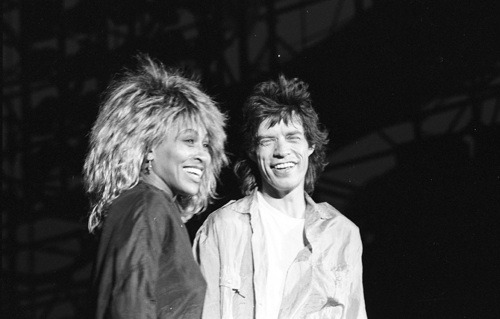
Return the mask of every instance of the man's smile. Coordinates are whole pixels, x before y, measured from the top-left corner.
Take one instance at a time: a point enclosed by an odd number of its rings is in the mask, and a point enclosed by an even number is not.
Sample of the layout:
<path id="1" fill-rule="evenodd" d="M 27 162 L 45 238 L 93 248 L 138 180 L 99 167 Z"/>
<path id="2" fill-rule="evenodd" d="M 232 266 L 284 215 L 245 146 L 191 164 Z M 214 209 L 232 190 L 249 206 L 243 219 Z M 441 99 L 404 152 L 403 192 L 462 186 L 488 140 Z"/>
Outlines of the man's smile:
<path id="1" fill-rule="evenodd" d="M 284 163 L 280 163 L 272 165 L 271 166 L 272 169 L 282 170 L 284 169 L 288 169 L 293 167 L 297 164 L 293 162 L 286 162 Z"/>

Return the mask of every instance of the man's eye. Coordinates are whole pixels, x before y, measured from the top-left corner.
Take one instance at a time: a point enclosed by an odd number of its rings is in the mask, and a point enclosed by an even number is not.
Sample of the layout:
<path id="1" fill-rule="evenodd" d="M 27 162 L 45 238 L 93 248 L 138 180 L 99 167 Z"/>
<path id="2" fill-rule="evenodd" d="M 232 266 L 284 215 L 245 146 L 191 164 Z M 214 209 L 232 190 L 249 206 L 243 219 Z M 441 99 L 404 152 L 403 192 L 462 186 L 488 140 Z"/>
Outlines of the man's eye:
<path id="1" fill-rule="evenodd" d="M 210 146 L 210 144 L 208 143 L 203 143 L 203 147 L 205 148 L 209 148 Z"/>
<path id="2" fill-rule="evenodd" d="M 189 144 L 194 144 L 194 139 L 185 139 L 185 142 Z"/>
<path id="3" fill-rule="evenodd" d="M 260 140 L 259 144 L 262 146 L 269 146 L 273 144 L 274 140 L 275 139 L 269 138 L 265 138 L 267 139 Z"/>
<path id="4" fill-rule="evenodd" d="M 267 146 L 271 144 L 272 143 L 272 139 L 262 139 L 259 141 L 259 145 L 263 146 Z"/>

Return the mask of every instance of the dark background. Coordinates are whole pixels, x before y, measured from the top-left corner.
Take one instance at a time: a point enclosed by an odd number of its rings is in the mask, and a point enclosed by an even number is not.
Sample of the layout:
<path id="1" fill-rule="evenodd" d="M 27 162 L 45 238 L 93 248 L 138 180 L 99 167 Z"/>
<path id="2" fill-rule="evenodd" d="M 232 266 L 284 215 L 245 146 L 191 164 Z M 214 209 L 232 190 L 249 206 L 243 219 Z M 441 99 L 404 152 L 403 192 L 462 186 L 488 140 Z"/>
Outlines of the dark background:
<path id="1" fill-rule="evenodd" d="M 315 6 L 328 1 L 129 1 L 76 1 L 49 0 L 45 1 L 3 1 L 2 198 L 2 318 L 88 318 L 85 299 L 96 240 L 85 231 L 88 203 L 81 184 L 81 171 L 88 144 L 88 133 L 96 115 L 101 94 L 115 73 L 133 64 L 133 54 L 145 51 L 169 65 L 182 67 L 201 75 L 203 85 L 230 116 L 228 151 L 234 161 L 239 151 L 238 129 L 239 109 L 254 83 L 283 73 L 308 81 L 321 121 L 330 129 L 329 164 L 314 194 L 315 199 L 330 202 L 360 227 L 364 248 L 364 282 L 367 311 L 370 318 L 498 318 L 500 314 L 498 215 L 500 211 L 500 109 L 500 16 L 497 1 L 381 1 L 337 0 L 330 11 L 314 10 Z M 238 198 L 237 182 L 228 169 L 221 178 L 220 200 L 188 223 L 191 236 L 211 211 L 233 198 Z M 305 34 L 308 26 L 302 19 L 306 15 L 331 27 L 315 41 L 305 39 L 300 43 L 289 43 L 286 30 L 300 25 Z M 257 49 L 253 37 L 262 36 L 264 43 Z M 365 137 L 376 137 L 377 142 L 367 143 Z M 349 18 L 338 22 L 347 11 Z"/>

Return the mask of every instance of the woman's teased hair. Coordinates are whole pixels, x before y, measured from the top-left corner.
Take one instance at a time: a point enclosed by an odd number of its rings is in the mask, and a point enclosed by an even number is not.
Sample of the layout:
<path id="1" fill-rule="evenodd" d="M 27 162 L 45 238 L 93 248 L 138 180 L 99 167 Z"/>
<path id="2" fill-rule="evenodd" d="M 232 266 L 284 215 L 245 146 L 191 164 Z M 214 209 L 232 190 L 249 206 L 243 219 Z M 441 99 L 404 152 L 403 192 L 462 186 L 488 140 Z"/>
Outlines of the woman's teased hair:
<path id="1" fill-rule="evenodd" d="M 223 166 L 228 163 L 224 150 L 226 135 L 224 130 L 226 117 L 218 108 L 213 100 L 200 89 L 199 83 L 195 80 L 186 78 L 179 70 L 165 68 L 161 63 L 154 61 L 146 55 L 138 55 L 139 66 L 136 70 L 128 71 L 121 77 L 113 81 L 107 91 L 96 121 L 91 131 L 90 140 L 90 148 L 84 166 L 84 177 L 85 185 L 91 201 L 91 210 L 88 225 L 90 233 L 100 228 L 110 205 L 122 192 L 133 187 L 138 183 L 142 166 L 147 152 L 160 144 L 168 134 L 177 134 L 186 123 L 193 123 L 205 127 L 209 135 L 211 162 L 204 175 L 198 194 L 183 198 L 175 196 L 182 209 L 182 217 L 185 221 L 195 214 L 203 210 L 216 195 L 216 181 Z"/>
<path id="2" fill-rule="evenodd" d="M 236 164 L 234 170 L 241 182 L 241 192 L 247 196 L 255 187 L 261 187 L 261 178 L 256 163 L 249 157 L 255 150 L 257 144 L 256 137 L 259 125 L 268 119 L 270 128 L 282 120 L 287 124 L 291 122 L 297 122 L 303 126 L 305 136 L 309 145 L 314 147 L 314 151 L 309 158 L 309 164 L 305 179 L 304 189 L 309 194 L 313 193 L 315 182 L 326 165 L 326 154 L 325 149 L 328 142 L 328 133 L 319 122 L 318 116 L 313 108 L 307 84 L 297 79 L 288 79 L 280 75 L 277 81 L 269 81 L 260 83 L 255 86 L 253 93 L 247 100 L 243 108 L 243 123 L 242 130 L 244 154 Z"/>

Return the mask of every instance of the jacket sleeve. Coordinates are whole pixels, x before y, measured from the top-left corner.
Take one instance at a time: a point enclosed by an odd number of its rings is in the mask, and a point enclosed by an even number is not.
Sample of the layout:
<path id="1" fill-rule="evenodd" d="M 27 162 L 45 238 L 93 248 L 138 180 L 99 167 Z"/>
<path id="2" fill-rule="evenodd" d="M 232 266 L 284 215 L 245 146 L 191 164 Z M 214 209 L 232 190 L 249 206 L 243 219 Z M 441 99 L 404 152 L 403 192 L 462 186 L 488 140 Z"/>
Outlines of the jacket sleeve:
<path id="1" fill-rule="evenodd" d="M 199 263 L 201 271 L 207 283 L 207 287 L 203 310 L 202 318 L 221 318 L 220 307 L 220 263 L 217 233 L 213 222 L 208 219 L 198 231 L 195 238 L 193 246 L 193 251 L 196 261 Z"/>
<path id="2" fill-rule="evenodd" d="M 118 286 L 113 296 L 111 315 L 110 318 L 157 318 L 156 307 L 154 297 L 155 290 L 154 283 L 154 279 L 156 276 L 157 270 L 152 267 L 153 263 L 148 263 L 145 265 L 141 265 L 133 270 L 124 278 L 118 283 Z"/>
<path id="3" fill-rule="evenodd" d="M 155 225 L 153 219 L 149 220 L 142 211 L 142 216 L 136 220 L 132 226 L 130 236 L 127 237 L 122 248 L 118 251 L 114 265 L 122 270 L 117 277 L 114 285 L 109 307 L 110 314 L 106 318 L 157 318 L 156 295 L 156 285 L 158 280 L 159 270 L 159 259 L 161 252 L 162 240 L 162 236 Z"/>
<path id="4" fill-rule="evenodd" d="M 346 311 L 346 319 L 366 319 L 367 317 L 365 306 L 363 287 L 362 276 L 362 243 L 358 228 L 354 233 L 351 239 L 353 246 L 353 253 L 351 257 L 353 266 L 352 275 L 352 280 L 351 285 L 350 294 L 348 298 L 348 305 Z"/>

